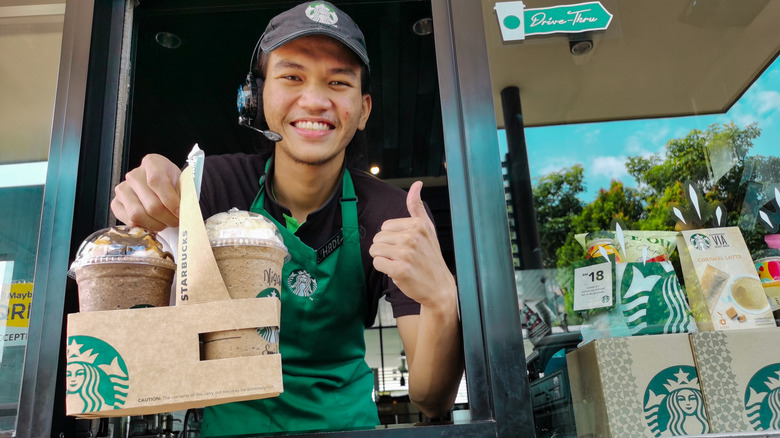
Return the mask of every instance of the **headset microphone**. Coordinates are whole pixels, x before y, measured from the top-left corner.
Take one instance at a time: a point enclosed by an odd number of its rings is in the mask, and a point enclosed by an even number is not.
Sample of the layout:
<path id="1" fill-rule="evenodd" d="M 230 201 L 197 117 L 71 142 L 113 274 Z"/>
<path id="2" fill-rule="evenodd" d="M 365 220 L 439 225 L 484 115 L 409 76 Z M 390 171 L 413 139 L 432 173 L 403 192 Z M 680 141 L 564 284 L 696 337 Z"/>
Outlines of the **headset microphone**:
<path id="1" fill-rule="evenodd" d="M 262 133 L 269 141 L 278 142 L 282 140 L 282 136 L 274 131 L 259 129 L 254 123 L 261 114 L 263 79 L 257 76 L 254 72 L 254 64 L 259 46 L 259 39 L 250 62 L 250 70 L 243 85 L 238 87 L 237 103 L 237 107 L 239 115 L 238 120 L 238 124 Z"/>

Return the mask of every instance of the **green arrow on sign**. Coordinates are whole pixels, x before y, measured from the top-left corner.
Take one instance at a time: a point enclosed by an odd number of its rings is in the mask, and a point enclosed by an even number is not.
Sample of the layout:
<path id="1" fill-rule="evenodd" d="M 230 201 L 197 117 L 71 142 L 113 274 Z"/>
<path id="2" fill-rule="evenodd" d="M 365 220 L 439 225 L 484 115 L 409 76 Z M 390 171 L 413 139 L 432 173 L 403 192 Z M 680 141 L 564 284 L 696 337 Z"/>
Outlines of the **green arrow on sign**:
<path id="1" fill-rule="evenodd" d="M 523 10 L 525 35 L 536 35 L 556 33 L 574 33 L 607 29 L 613 16 L 604 8 L 600 2 L 588 2 L 578 4 L 557 6 L 547 8 L 527 9 Z"/>

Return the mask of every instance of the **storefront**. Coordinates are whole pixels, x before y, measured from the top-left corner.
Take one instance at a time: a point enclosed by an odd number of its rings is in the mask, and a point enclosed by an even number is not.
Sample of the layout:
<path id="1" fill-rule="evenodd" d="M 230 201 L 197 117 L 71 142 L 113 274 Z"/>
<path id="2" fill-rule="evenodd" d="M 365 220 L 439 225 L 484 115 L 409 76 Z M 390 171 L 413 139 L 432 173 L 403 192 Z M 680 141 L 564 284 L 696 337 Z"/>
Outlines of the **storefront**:
<path id="1" fill-rule="evenodd" d="M 450 424 L 412 425 L 422 418 L 404 409 L 386 409 L 381 429 L 352 433 L 348 436 L 574 436 L 590 433 L 623 436 L 717 435 L 766 436 L 779 427 L 757 414 L 730 422 L 713 403 L 699 420 L 672 426 L 671 414 L 628 413 L 637 428 L 613 425 L 615 408 L 628 407 L 632 396 L 585 385 L 584 381 L 625 382 L 650 370 L 640 353 L 673 357 L 674 344 L 687 351 L 692 371 L 697 365 L 687 336 L 702 327 L 703 314 L 692 299 L 696 258 L 676 234 L 630 234 L 639 230 L 660 233 L 733 227 L 746 243 L 746 257 L 758 261 L 780 219 L 780 169 L 777 152 L 780 136 L 779 0 L 634 2 L 619 0 L 574 4 L 545 0 L 517 2 L 434 1 L 336 2 L 363 27 L 371 56 L 375 109 L 367 131 L 369 146 L 362 165 L 380 167 L 378 176 L 406 189 L 413 179 L 423 179 L 445 257 L 457 275 L 466 363 L 464 390 Z M 107 422 L 79 420 L 64 415 L 65 316 L 79 310 L 75 283 L 65 275 L 80 242 L 93 231 L 114 224 L 109 209 L 113 186 L 147 153 L 158 152 L 181 164 L 195 142 L 208 153 L 251 152 L 251 133 L 235 123 L 235 89 L 245 75 L 254 42 L 269 18 L 297 2 L 231 1 L 16 1 L 0 8 L 0 49 L 15 61 L 0 85 L 4 145 L 0 149 L 0 198 L 5 199 L 0 238 L 1 316 L 5 322 L 0 357 L 0 436 L 127 436 L 131 418 Z M 632 315 L 623 299 L 631 285 L 623 242 L 672 236 L 664 249 L 670 275 L 682 284 L 674 297 L 684 309 L 677 330 L 663 326 L 664 311 L 651 308 Z M 368 360 L 376 370 L 378 399 L 401 401 L 405 369 L 391 318 L 382 319 L 366 333 L 367 342 L 382 345 Z M 693 375 L 670 374 L 659 377 L 651 396 L 637 403 L 651 409 L 672 398 L 672 389 L 693 388 Z M 615 339 L 633 360 L 633 373 L 622 376 L 600 359 L 598 349 Z M 645 262 L 635 268 L 646 278 L 663 275 L 655 269 L 652 242 L 634 245 Z M 774 376 L 763 386 L 736 390 L 745 401 L 770 400 Z M 732 297 L 728 325 L 760 320 Z M 601 256 L 593 242 L 597 230 L 610 239 Z M 698 377 L 703 391 L 707 374 L 700 355 Z M 716 266 L 727 276 L 734 262 Z M 565 27 L 570 16 L 580 27 Z M 694 227 L 677 224 L 693 219 Z"/>

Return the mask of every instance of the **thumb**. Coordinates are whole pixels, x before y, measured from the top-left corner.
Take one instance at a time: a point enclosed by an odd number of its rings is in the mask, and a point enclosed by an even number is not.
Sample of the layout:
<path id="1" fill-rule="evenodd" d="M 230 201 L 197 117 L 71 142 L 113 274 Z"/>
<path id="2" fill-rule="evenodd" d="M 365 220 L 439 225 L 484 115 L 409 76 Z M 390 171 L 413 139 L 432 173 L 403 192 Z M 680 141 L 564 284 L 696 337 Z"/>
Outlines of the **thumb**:
<path id="1" fill-rule="evenodd" d="M 423 184 L 421 181 L 416 181 L 409 189 L 406 202 L 408 211 L 409 211 L 411 217 L 416 218 L 420 217 L 429 218 L 421 199 L 421 191 Z"/>

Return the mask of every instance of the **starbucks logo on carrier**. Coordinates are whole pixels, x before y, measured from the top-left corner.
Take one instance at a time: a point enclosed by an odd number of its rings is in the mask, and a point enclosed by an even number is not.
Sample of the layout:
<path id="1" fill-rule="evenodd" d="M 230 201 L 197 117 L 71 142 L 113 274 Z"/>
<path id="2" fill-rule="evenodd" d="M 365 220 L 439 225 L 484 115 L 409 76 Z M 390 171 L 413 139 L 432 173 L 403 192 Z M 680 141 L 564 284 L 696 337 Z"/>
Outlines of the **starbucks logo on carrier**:
<path id="1" fill-rule="evenodd" d="M 100 339 L 88 336 L 73 336 L 68 338 L 66 375 L 67 389 L 66 402 L 70 411 L 77 411 L 82 413 L 95 412 L 105 408 L 112 409 L 119 409 L 125 404 L 129 388 L 129 378 L 124 360 L 112 346 Z"/>
<path id="2" fill-rule="evenodd" d="M 333 9 L 324 3 L 318 2 L 314 2 L 307 7 L 305 11 L 306 16 L 313 21 L 324 24 L 330 25 L 334 25 L 338 22 L 338 17 Z"/>
<path id="3" fill-rule="evenodd" d="M 317 280 L 313 278 L 307 270 L 299 269 L 292 272 L 287 279 L 287 284 L 290 290 L 296 295 L 302 297 L 309 297 L 317 290 Z"/>
<path id="4" fill-rule="evenodd" d="M 694 367 L 689 365 L 681 365 L 665 369 L 655 375 L 648 385 L 644 397 L 644 417 L 646 426 L 654 437 L 705 434 L 709 432 L 709 424 L 705 413 L 703 399 L 698 381 L 698 376 Z"/>
<path id="5" fill-rule="evenodd" d="M 780 429 L 780 364 L 775 363 L 767 366 L 757 371 L 750 380 L 746 389 L 745 398 L 745 412 L 752 428 L 757 431 L 766 430 Z"/>

